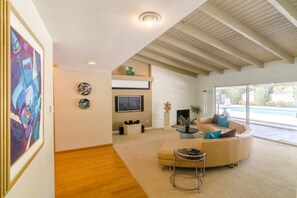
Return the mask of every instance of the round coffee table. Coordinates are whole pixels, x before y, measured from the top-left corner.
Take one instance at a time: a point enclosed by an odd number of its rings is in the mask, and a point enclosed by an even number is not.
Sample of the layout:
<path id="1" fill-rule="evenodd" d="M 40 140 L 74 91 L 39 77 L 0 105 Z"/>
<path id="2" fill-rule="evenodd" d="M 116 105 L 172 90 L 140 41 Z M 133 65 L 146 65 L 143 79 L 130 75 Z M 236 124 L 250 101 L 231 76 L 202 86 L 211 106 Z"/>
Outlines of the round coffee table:
<path id="1" fill-rule="evenodd" d="M 192 128 L 190 127 L 188 131 L 184 128 L 186 127 L 179 127 L 175 130 L 178 131 L 180 134 L 180 138 L 183 139 L 188 139 L 195 138 L 195 134 L 199 131 L 197 128 Z"/>

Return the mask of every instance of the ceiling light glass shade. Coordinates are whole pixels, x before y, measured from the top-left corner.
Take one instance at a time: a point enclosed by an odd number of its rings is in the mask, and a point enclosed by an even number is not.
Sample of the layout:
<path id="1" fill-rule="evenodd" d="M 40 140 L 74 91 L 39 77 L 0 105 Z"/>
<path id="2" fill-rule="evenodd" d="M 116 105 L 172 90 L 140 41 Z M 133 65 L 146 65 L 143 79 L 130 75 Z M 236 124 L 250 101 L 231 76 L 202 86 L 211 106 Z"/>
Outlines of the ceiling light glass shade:
<path id="1" fill-rule="evenodd" d="M 157 13 L 153 12 L 145 12 L 143 13 L 139 16 L 139 20 L 144 23 L 148 26 L 151 26 L 158 22 L 161 18 L 161 15 Z"/>

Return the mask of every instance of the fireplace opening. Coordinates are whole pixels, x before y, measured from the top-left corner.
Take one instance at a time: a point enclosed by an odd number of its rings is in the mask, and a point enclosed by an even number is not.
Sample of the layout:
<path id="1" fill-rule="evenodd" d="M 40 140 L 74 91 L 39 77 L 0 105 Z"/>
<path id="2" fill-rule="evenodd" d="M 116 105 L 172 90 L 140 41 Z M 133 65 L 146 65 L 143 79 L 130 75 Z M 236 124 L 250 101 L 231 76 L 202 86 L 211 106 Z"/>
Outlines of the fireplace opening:
<path id="1" fill-rule="evenodd" d="M 177 120 L 176 118 L 177 122 L 176 120 L 177 125 L 179 125 L 179 123 L 178 119 L 181 115 L 186 119 L 190 117 L 190 110 L 188 109 L 184 109 L 182 110 L 177 110 Z"/>

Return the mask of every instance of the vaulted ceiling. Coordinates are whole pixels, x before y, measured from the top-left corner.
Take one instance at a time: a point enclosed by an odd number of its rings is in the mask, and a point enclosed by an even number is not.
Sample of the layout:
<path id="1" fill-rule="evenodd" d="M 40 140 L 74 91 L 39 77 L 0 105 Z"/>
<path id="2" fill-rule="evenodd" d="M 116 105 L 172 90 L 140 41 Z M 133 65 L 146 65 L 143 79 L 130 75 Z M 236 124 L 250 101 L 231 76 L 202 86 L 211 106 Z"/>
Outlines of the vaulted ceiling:
<path id="1" fill-rule="evenodd" d="M 264 67 L 266 62 L 268 62 L 281 59 L 289 63 L 293 63 L 294 59 L 297 55 L 297 0 L 209 0 L 155 40 L 134 55 L 131 59 L 159 66 L 174 67 L 198 75 L 207 75 L 211 72 L 223 74 L 224 70 L 231 69 L 240 72 L 242 67 L 247 66 Z"/>
<path id="2" fill-rule="evenodd" d="M 267 62 L 281 59 L 292 64 L 297 54 L 297 0 L 189 0 L 185 1 L 175 0 L 153 0 L 149 1 L 143 0 L 127 0 L 123 1 L 113 0 L 90 0 L 86 1 L 80 0 L 33 0 L 54 42 L 54 62 L 58 68 L 67 68 L 87 70 L 101 70 L 112 71 L 130 58 L 135 60 L 162 67 L 166 67 L 192 76 L 207 75 L 212 72 L 223 74 L 226 69 L 240 72 L 242 67 L 250 66 L 263 68 Z M 144 27 L 137 18 L 143 11 L 156 11 L 162 15 L 162 20 L 153 28 Z M 86 61 L 96 61 L 98 65 L 92 66 L 88 65 Z"/>
<path id="3" fill-rule="evenodd" d="M 111 71 L 116 68 L 175 24 L 202 4 L 205 0 L 185 0 L 187 1 L 176 0 L 95 0 L 33 0 L 38 12 L 43 20 L 47 29 L 53 40 L 54 56 L 54 62 L 58 68 L 66 68 L 84 70 L 98 70 Z M 162 14 L 162 21 L 152 28 L 149 28 L 139 21 L 139 15 L 147 11 L 154 11 Z M 87 61 L 95 61 L 97 65 L 88 65 Z"/>

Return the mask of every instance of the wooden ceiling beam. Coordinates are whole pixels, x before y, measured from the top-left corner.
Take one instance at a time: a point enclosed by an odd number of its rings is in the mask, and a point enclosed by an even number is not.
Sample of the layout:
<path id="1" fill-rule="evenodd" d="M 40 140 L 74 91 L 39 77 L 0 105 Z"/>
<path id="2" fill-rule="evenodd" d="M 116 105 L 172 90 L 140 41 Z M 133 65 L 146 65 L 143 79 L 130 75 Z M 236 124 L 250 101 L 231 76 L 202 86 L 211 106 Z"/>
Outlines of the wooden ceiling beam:
<path id="1" fill-rule="evenodd" d="M 131 59 L 148 64 L 163 68 L 182 74 L 190 76 L 196 78 L 198 77 L 198 73 L 197 72 L 193 72 L 183 69 L 178 68 L 174 66 L 162 63 L 158 61 L 138 55 L 134 55 Z"/>
<path id="2" fill-rule="evenodd" d="M 171 65 L 180 69 L 182 69 L 190 71 L 196 73 L 202 74 L 208 76 L 209 74 L 209 72 L 204 70 L 202 70 L 198 68 L 181 63 L 175 61 L 171 59 L 166 58 L 162 56 L 155 54 L 154 53 L 143 50 L 137 53 L 137 54 L 157 61 L 168 65 Z"/>
<path id="3" fill-rule="evenodd" d="M 175 25 L 174 28 L 179 30 L 191 36 L 217 48 L 234 56 L 249 63 L 257 66 L 262 68 L 264 67 L 264 63 L 261 61 L 245 53 L 240 50 L 226 44 L 212 37 L 207 34 L 202 32 L 199 30 L 188 25 L 184 23 L 179 23 Z"/>
<path id="4" fill-rule="evenodd" d="M 268 0 L 268 2 L 272 4 L 275 8 L 289 20 L 293 25 L 297 27 L 297 10 L 292 6 L 291 5 L 288 1 L 284 0 Z"/>
<path id="5" fill-rule="evenodd" d="M 279 47 L 271 41 L 266 38 L 257 32 L 248 27 L 240 21 L 236 19 L 229 15 L 219 8 L 215 6 L 212 2 L 208 1 L 198 8 L 203 11 L 205 13 L 219 21 L 232 29 L 255 43 L 259 45 L 270 52 L 284 60 L 290 63 L 294 63 L 294 57 Z"/>
<path id="6" fill-rule="evenodd" d="M 223 70 L 212 66 L 205 63 L 199 61 L 195 59 L 182 55 L 176 52 L 159 46 L 155 44 L 151 44 L 146 47 L 147 48 L 165 55 L 170 56 L 170 57 L 179 61 L 181 61 L 194 66 L 197 67 L 207 70 L 223 74 Z"/>
<path id="7" fill-rule="evenodd" d="M 193 46 L 181 41 L 174 38 L 174 37 L 163 35 L 158 38 L 158 40 L 160 40 L 169 44 L 177 47 L 186 51 L 202 57 L 218 64 L 229 68 L 234 70 L 239 71 L 241 70 L 241 67 L 227 61 L 219 57 L 205 51 L 201 49 L 194 47 Z"/>

